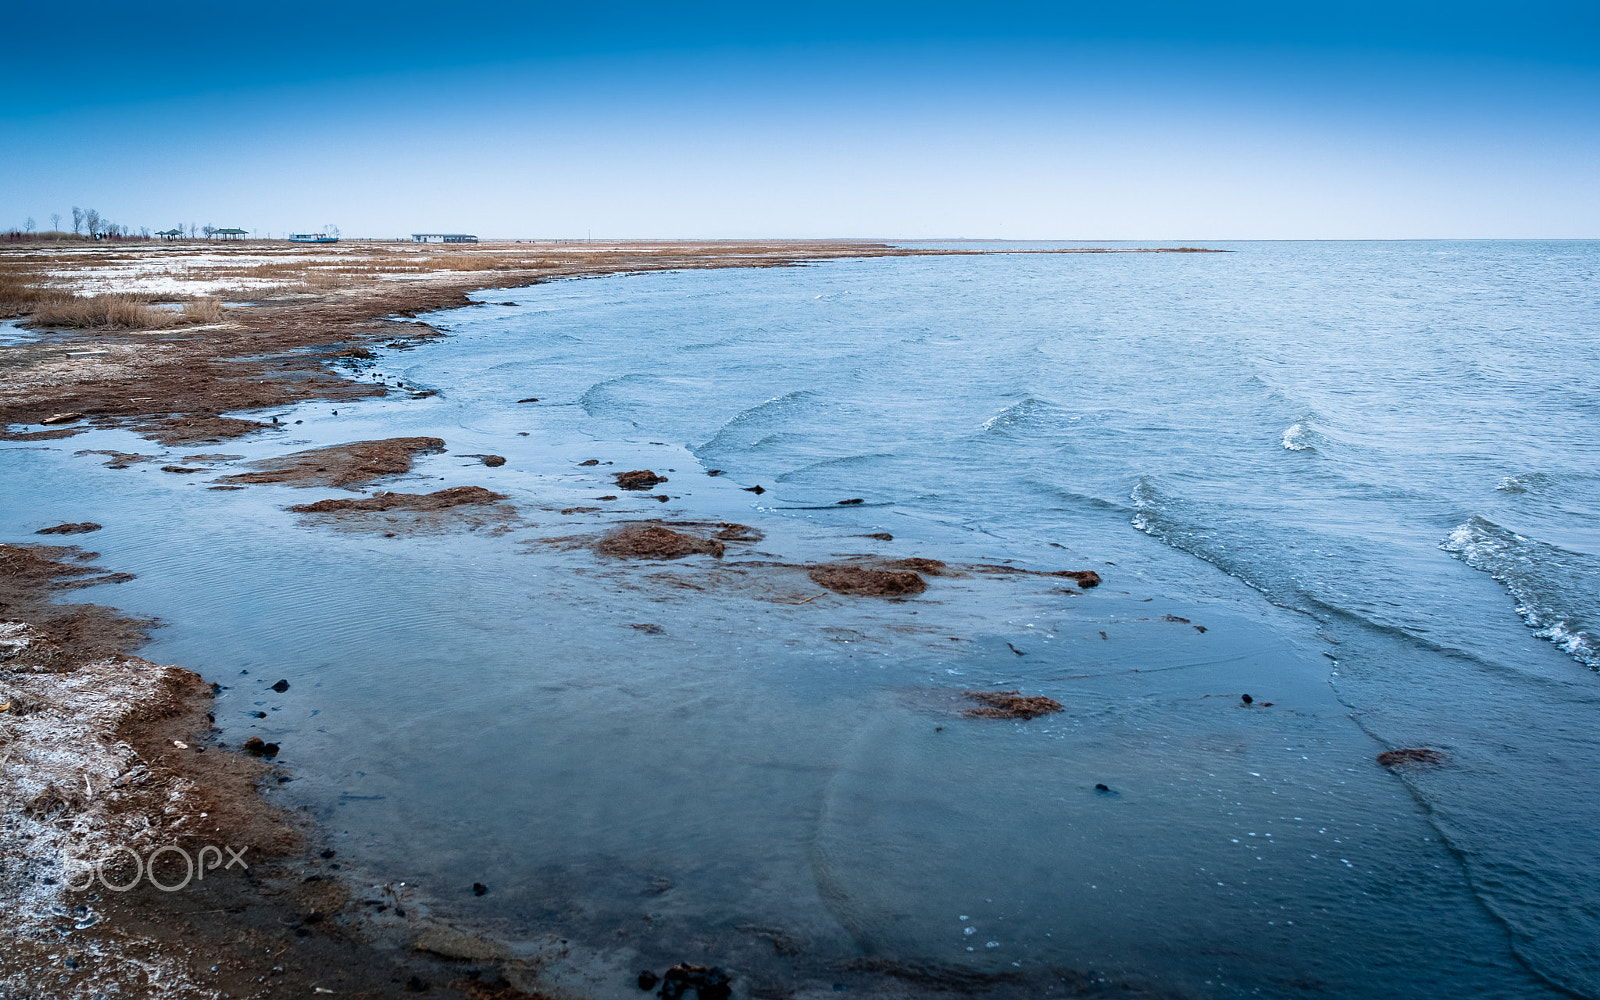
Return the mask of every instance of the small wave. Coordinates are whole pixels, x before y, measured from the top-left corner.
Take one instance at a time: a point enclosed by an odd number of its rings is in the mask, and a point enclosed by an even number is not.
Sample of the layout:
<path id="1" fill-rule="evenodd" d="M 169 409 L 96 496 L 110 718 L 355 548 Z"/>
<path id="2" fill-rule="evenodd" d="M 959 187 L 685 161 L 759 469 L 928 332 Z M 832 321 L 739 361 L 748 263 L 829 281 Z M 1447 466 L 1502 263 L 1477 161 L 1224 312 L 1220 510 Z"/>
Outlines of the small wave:
<path id="1" fill-rule="evenodd" d="M 1294 423 L 1283 432 L 1281 439 L 1282 448 L 1292 451 L 1316 451 L 1315 444 L 1314 432 L 1308 422 L 1303 421 Z"/>
<path id="2" fill-rule="evenodd" d="M 1007 407 L 983 423 L 982 430 L 989 433 L 1009 433 L 1015 430 L 1025 430 L 1043 423 L 1055 424 L 1059 409 L 1054 404 L 1029 396 Z"/>
<path id="3" fill-rule="evenodd" d="M 1525 473 L 1504 478 L 1495 486 L 1498 491 L 1514 494 L 1523 494 L 1542 491 L 1554 484 L 1554 477 L 1544 473 Z"/>
<path id="4" fill-rule="evenodd" d="M 1593 669 L 1600 670 L 1600 640 L 1592 607 L 1585 607 L 1585 595 L 1600 594 L 1600 560 L 1534 540 L 1478 516 L 1454 529 L 1439 547 L 1471 566 L 1485 572 L 1504 585 L 1517 604 L 1516 611 L 1536 634 Z"/>
<path id="5" fill-rule="evenodd" d="M 578 403 L 590 417 L 605 417 L 622 416 L 637 402 L 630 397 L 630 391 L 642 386 L 657 383 L 655 376 L 637 373 L 630 374 L 607 379 L 590 386 L 578 399 Z"/>
<path id="6" fill-rule="evenodd" d="M 741 452 L 773 440 L 779 432 L 797 423 L 802 416 L 811 412 L 818 406 L 819 398 L 812 390 L 797 390 L 767 400 L 743 411 L 726 421 L 709 440 L 691 450 L 697 455 L 705 456 Z"/>
<path id="7" fill-rule="evenodd" d="M 814 462 L 779 475 L 776 481 L 783 482 L 801 482 L 814 477 L 819 473 L 837 473 L 854 468 L 869 467 L 893 460 L 896 456 L 892 453 L 884 452 L 876 452 L 830 458 Z"/>

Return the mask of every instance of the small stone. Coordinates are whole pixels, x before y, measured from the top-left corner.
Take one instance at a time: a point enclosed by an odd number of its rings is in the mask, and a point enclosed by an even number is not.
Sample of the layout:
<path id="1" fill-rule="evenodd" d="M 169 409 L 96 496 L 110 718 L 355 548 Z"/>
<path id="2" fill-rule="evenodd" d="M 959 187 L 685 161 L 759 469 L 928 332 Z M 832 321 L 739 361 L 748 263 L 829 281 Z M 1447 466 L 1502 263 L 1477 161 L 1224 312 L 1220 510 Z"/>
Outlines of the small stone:
<path id="1" fill-rule="evenodd" d="M 652 970 L 643 970 L 638 974 L 637 981 L 638 989 L 648 991 L 654 988 L 660 979 Z"/>
<path id="2" fill-rule="evenodd" d="M 475 882 L 472 887 L 473 894 L 478 897 L 481 897 L 488 893 L 488 888 L 484 884 Z"/>
<path id="3" fill-rule="evenodd" d="M 268 758 L 275 758 L 280 750 L 279 744 L 266 742 L 257 737 L 250 737 L 244 744 L 245 751 L 252 756 Z"/>
<path id="4" fill-rule="evenodd" d="M 754 493 L 758 495 L 765 493 L 766 491 L 763 487 L 758 484 L 755 486 L 742 489 L 745 491 Z"/>
<path id="5" fill-rule="evenodd" d="M 272 685 L 271 686 L 271 690 L 280 693 L 286 692 L 290 687 L 289 682 L 285 679 L 281 679 Z"/>

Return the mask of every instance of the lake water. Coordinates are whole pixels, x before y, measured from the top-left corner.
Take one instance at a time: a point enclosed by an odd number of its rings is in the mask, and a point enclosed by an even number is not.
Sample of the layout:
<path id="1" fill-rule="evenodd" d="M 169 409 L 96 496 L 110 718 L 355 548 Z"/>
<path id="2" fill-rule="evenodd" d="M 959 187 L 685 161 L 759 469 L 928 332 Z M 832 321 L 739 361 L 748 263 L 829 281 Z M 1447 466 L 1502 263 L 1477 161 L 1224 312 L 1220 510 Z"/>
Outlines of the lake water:
<path id="1" fill-rule="evenodd" d="M 273 796 L 316 811 L 343 859 L 375 881 L 405 880 L 435 914 L 517 941 L 555 932 L 619 970 L 698 960 L 733 970 L 737 995 L 771 997 L 877 989 L 887 974 L 918 988 L 1141 991 L 1153 996 L 1600 996 L 1600 392 L 1600 243 L 1223 243 L 1233 254 L 1005 255 L 845 261 L 783 269 L 681 272 L 567 281 L 480 296 L 486 304 L 427 317 L 451 337 L 382 356 L 365 376 L 439 391 L 435 397 L 301 407 L 278 436 L 198 449 L 255 457 L 348 440 L 429 433 L 449 444 L 390 489 L 480 484 L 511 495 L 528 523 L 512 532 L 387 539 L 300 525 L 282 506 L 337 493 L 269 486 L 220 493 L 147 464 L 111 471 L 77 449 L 152 447 L 118 431 L 0 452 L 0 527 L 9 541 L 61 520 L 105 523 L 88 542 L 135 581 L 85 596 L 167 621 L 143 655 L 219 679 L 223 739 L 274 739 L 295 778 Z M 812 595 L 801 577 L 754 564 L 871 555 L 1100 572 L 1104 585 L 1081 593 L 1038 575 L 940 576 L 911 601 Z M 595 533 L 628 516 L 740 521 L 766 532 L 760 543 L 665 565 L 616 562 L 537 540 Z M 961 717 L 961 691 L 1001 688 L 1057 698 L 1066 711 L 1023 723 Z M 615 490 L 608 474 L 641 467 L 667 474 L 667 504 Z M 1402 746 L 1441 751 L 1444 765 L 1390 772 L 1375 755 Z M 591 993 L 640 996 L 620 974 Z"/>

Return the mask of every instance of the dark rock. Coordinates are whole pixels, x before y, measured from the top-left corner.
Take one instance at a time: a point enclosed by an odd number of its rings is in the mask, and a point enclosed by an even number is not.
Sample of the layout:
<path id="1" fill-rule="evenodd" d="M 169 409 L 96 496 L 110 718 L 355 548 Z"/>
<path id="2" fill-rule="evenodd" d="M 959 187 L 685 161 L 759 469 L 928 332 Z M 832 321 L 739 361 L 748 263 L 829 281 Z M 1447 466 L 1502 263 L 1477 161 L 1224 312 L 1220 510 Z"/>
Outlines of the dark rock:
<path id="1" fill-rule="evenodd" d="M 324 859 L 330 859 L 337 855 L 336 853 L 332 848 L 321 851 L 319 856 Z"/>
<path id="2" fill-rule="evenodd" d="M 745 491 L 754 493 L 758 495 L 763 494 L 767 491 L 763 487 L 758 484 L 756 486 L 744 488 Z"/>
<path id="3" fill-rule="evenodd" d="M 1248 705 L 1252 704 L 1254 700 L 1250 694 L 1246 693 L 1241 696 L 1241 700 L 1243 704 Z"/>
<path id="4" fill-rule="evenodd" d="M 1426 748 L 1403 748 L 1384 752 L 1377 756 L 1377 762 L 1386 767 L 1423 766 L 1433 766 L 1445 763 L 1447 758 L 1442 752 Z"/>
<path id="5" fill-rule="evenodd" d="M 187 467 L 171 465 L 161 467 L 161 471 L 170 473 L 181 474 L 190 474 L 208 471 L 206 469 L 194 467 Z"/>
<path id="6" fill-rule="evenodd" d="M 864 498 L 854 498 L 838 501 L 836 505 L 858 505 L 864 503 Z"/>
<path id="7" fill-rule="evenodd" d="M 580 467 L 586 467 L 597 466 L 601 463 L 596 459 L 590 459 L 579 463 Z"/>
<path id="8" fill-rule="evenodd" d="M 1073 579 L 1079 586 L 1086 589 L 1098 586 L 1102 581 L 1100 576 L 1094 571 L 1058 571 L 1048 574 L 1052 576 Z"/>
<path id="9" fill-rule="evenodd" d="M 647 634 L 665 634 L 665 629 L 658 624 L 650 623 L 635 623 L 628 626 L 634 629 Z"/>
<path id="10" fill-rule="evenodd" d="M 257 737 L 251 737 L 244 743 L 244 750 L 252 756 L 270 758 L 276 757 L 280 749 L 279 744 L 266 742 Z"/>
<path id="11" fill-rule="evenodd" d="M 727 1000 L 731 995 L 731 983 L 728 975 L 718 968 L 681 963 L 669 969 L 663 978 L 659 995 L 664 1000 L 679 1000 L 688 990 L 694 990 L 699 1000 Z"/>
<path id="12" fill-rule="evenodd" d="M 66 523 L 41 529 L 34 533 L 44 535 L 55 534 L 64 535 L 86 533 L 101 530 L 102 525 L 92 522 L 80 522 L 76 523 Z"/>
<path id="13" fill-rule="evenodd" d="M 272 685 L 271 686 L 271 690 L 280 693 L 286 692 L 290 687 L 289 682 L 285 679 L 281 679 Z"/>
<path id="14" fill-rule="evenodd" d="M 1098 792 L 1109 792 L 1110 790 L 1108 786 L 1102 783 L 1097 783 L 1095 786 L 1095 790 Z"/>
<path id="15" fill-rule="evenodd" d="M 649 498 L 663 503 L 667 502 L 672 498 L 665 494 L 660 494 L 658 495 L 653 495 Z"/>
<path id="16" fill-rule="evenodd" d="M 633 490 L 642 491 L 654 486 L 659 483 L 668 481 L 667 477 L 659 476 L 652 471 L 647 470 L 635 470 L 613 474 L 617 486 L 625 490 Z"/>
<path id="17" fill-rule="evenodd" d="M 706 472 L 707 475 L 713 477 L 721 475 L 723 470 L 717 469 L 711 469 Z"/>
<path id="18" fill-rule="evenodd" d="M 894 536 L 890 533 L 886 532 L 878 532 L 865 534 L 857 537 L 862 537 L 882 541 L 892 541 Z"/>
<path id="19" fill-rule="evenodd" d="M 720 530 L 716 532 L 715 537 L 724 541 L 755 542 L 764 539 L 764 533 L 750 526 L 728 522 L 720 522 Z"/>
<path id="20" fill-rule="evenodd" d="M 484 884 L 475 882 L 472 887 L 472 891 L 474 895 L 479 897 L 483 896 L 488 892 L 488 888 Z"/>
<path id="21" fill-rule="evenodd" d="M 429 990 L 429 984 L 416 975 L 412 975 L 406 982 L 405 987 L 408 992 L 425 992 Z"/>
<path id="22" fill-rule="evenodd" d="M 520 399 L 516 402 L 521 403 L 528 403 L 537 402 L 541 400 L 537 397 L 527 397 L 529 398 Z"/>
<path id="23" fill-rule="evenodd" d="M 604 495 L 594 498 L 598 501 L 614 501 L 619 498 L 615 495 Z"/>
<path id="24" fill-rule="evenodd" d="M 652 990 L 660 979 L 652 970 L 643 970 L 638 974 L 637 981 L 638 989 L 646 991 Z"/>

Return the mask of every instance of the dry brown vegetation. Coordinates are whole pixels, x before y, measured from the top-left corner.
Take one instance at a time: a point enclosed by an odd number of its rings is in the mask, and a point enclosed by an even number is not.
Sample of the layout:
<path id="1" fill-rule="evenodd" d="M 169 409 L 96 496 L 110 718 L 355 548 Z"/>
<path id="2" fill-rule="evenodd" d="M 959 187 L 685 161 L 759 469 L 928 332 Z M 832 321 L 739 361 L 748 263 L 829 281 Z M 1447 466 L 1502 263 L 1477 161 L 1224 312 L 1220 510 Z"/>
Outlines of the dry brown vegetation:
<path id="1" fill-rule="evenodd" d="M 10 268 L 0 270 L 0 316 L 24 316 L 27 326 L 75 329 L 114 329 L 147 330 L 222 322 L 224 309 L 220 300 L 213 298 L 195 298 L 185 303 L 181 311 L 154 307 L 156 297 L 144 294 L 126 293 L 82 295 L 52 285 L 37 272 Z"/>
<path id="2" fill-rule="evenodd" d="M 1042 696 L 1022 696 L 1018 690 L 985 692 L 970 691 L 964 694 L 968 699 L 979 702 L 983 707 L 966 709 L 963 714 L 969 717 L 1028 720 L 1044 715 L 1063 711 L 1063 706 L 1053 699 Z"/>

